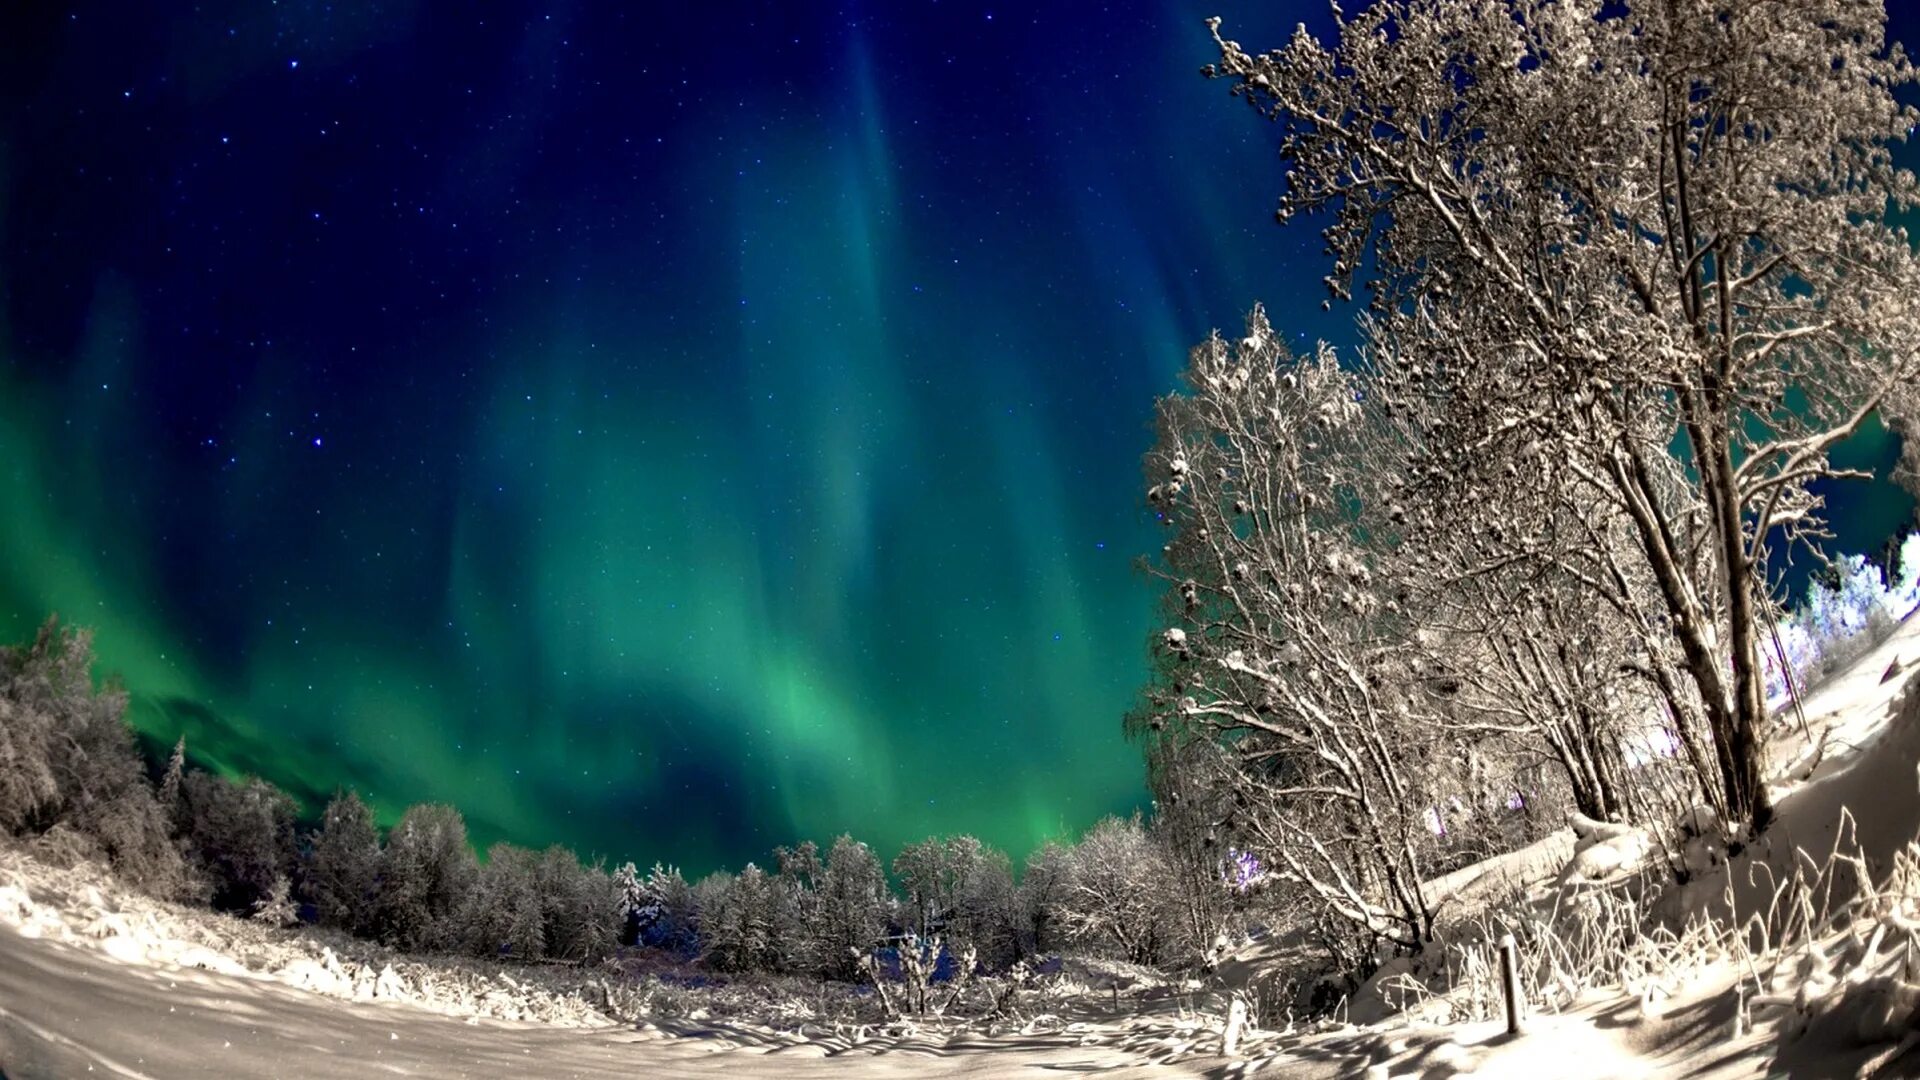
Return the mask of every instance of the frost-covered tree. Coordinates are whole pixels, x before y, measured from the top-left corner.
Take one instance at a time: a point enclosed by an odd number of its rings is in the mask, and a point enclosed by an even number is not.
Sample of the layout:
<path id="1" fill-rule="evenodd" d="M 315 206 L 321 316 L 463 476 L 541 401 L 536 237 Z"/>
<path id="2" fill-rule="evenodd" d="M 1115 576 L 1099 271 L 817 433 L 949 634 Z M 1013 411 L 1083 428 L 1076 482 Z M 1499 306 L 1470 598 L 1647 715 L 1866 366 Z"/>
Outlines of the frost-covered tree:
<path id="1" fill-rule="evenodd" d="M 1029 953 L 1043 953 L 1057 950 L 1065 942 L 1066 928 L 1062 926 L 1059 911 L 1068 871 L 1069 850 L 1057 842 L 1049 840 L 1031 852 L 1025 861 L 1017 893 L 1019 932 L 1022 950 Z"/>
<path id="2" fill-rule="evenodd" d="M 1149 503 L 1168 529 L 1168 542 L 1147 571 L 1165 584 L 1156 678 L 1128 727 L 1146 742 L 1150 759 L 1194 765 L 1210 799 L 1224 801 L 1222 822 L 1269 864 L 1364 930 L 1417 949 L 1430 935 L 1433 912 L 1421 889 L 1430 834 L 1424 822 L 1455 733 L 1449 713 L 1423 691 L 1425 652 L 1405 576 L 1394 490 L 1407 450 L 1367 392 L 1362 373 L 1343 368 L 1326 348 L 1295 357 L 1256 308 L 1239 341 L 1213 337 L 1193 351 L 1184 378 L 1188 391 L 1159 401 L 1156 442 L 1145 459 Z"/>
<path id="3" fill-rule="evenodd" d="M 502 841 L 490 847 L 474 878 L 474 884 L 463 899 L 461 934 L 470 950 L 483 957 L 509 956 L 522 960 L 538 960 L 548 955 L 545 908 L 540 869 L 540 853 Z"/>
<path id="4" fill-rule="evenodd" d="M 891 869 L 905 892 L 904 902 L 909 927 L 923 939 L 940 929 L 951 906 L 951 875 L 945 842 L 937 838 L 930 838 L 906 845 L 894 859 Z"/>
<path id="5" fill-rule="evenodd" d="M 251 911 L 257 903 L 269 896 L 278 879 L 290 876 L 296 862 L 294 823 L 299 808 L 292 798 L 269 782 L 252 776 L 234 782 L 198 769 L 187 771 L 181 787 L 184 818 L 180 836 L 189 859 L 209 886 L 212 903 L 225 910 Z"/>
<path id="6" fill-rule="evenodd" d="M 1353 15 L 1336 13 L 1337 39 L 1325 44 L 1303 29 L 1279 50 L 1255 55 L 1222 38 L 1216 73 L 1280 125 L 1287 184 L 1278 215 L 1329 214 L 1330 291 L 1345 298 L 1357 273 L 1372 287 L 1365 333 L 1376 363 L 1398 379 L 1389 403 L 1431 410 L 1425 474 L 1430 485 L 1505 462 L 1545 462 L 1578 475 L 1622 511 L 1712 742 L 1712 800 L 1754 828 L 1767 824 L 1760 646 L 1767 544 L 1821 538 L 1818 480 L 1841 475 L 1827 455 L 1879 411 L 1912 417 L 1920 358 L 1920 262 L 1895 216 L 1915 208 L 1916 182 L 1889 153 L 1915 123 L 1894 92 L 1913 78 L 1905 55 L 1886 39 L 1884 5 L 1860 0 L 1571 0 L 1377 0 Z M 1677 445 L 1688 466 L 1669 487 L 1663 462 Z"/>
<path id="7" fill-rule="evenodd" d="M 177 831 L 183 826 L 185 814 L 184 787 L 186 771 L 186 741 L 184 733 L 177 740 L 164 767 L 161 780 L 158 786 L 157 799 L 172 828 Z"/>
<path id="8" fill-rule="evenodd" d="M 831 959 L 822 953 L 819 935 L 822 911 L 819 890 L 824 870 L 818 844 L 808 839 L 791 848 L 780 846 L 773 850 L 775 869 L 772 879 L 775 888 L 783 894 L 777 909 L 781 920 L 772 928 L 781 970 L 816 971 Z"/>
<path id="9" fill-rule="evenodd" d="M 613 871 L 612 880 L 619 917 L 619 944 L 629 946 L 639 944 L 643 914 L 648 904 L 645 881 L 634 862 L 628 861 Z"/>
<path id="10" fill-rule="evenodd" d="M 376 933 L 383 942 L 410 951 L 442 950 L 459 944 L 461 913 L 478 871 L 462 817 L 456 808 L 442 804 L 420 804 L 408 808 L 388 835 L 376 908 Z"/>
<path id="11" fill-rule="evenodd" d="M 92 678 L 93 651 L 91 633 L 62 627 L 50 618 L 26 646 L 0 648 L 0 830 L 31 836 L 58 833 L 81 851 L 103 858 L 130 883 L 160 896 L 178 896 L 187 885 L 188 873 L 170 838 L 170 827 L 151 786 L 131 732 L 124 721 L 127 695 L 111 686 L 96 690 Z"/>
<path id="12" fill-rule="evenodd" d="M 320 826 L 313 835 L 304 886 L 305 897 L 313 904 L 319 923 L 364 936 L 373 932 L 381 856 L 380 837 L 371 809 L 354 791 L 337 793 L 324 809 Z"/>
<path id="13" fill-rule="evenodd" d="M 1693 783 L 1682 777 L 1677 791 L 1649 790 L 1650 776 L 1630 776 L 1630 747 L 1656 737 L 1662 744 L 1683 745 L 1704 791 L 1716 782 L 1710 740 L 1687 688 L 1651 582 L 1631 557 L 1631 524 L 1603 494 L 1567 475 L 1529 485 L 1514 485 L 1517 467 L 1451 490 L 1443 508 L 1408 494 L 1415 507 L 1404 544 L 1416 554 L 1416 572 L 1405 577 L 1424 617 L 1419 637 L 1431 677 L 1421 684 L 1428 697 L 1479 733 L 1506 730 L 1505 740 L 1460 740 L 1449 750 L 1457 766 L 1436 791 L 1435 821 L 1455 858 L 1470 861 L 1488 852 L 1476 843 L 1509 832 L 1515 802 L 1528 813 L 1545 809 L 1555 825 L 1566 808 L 1557 797 L 1563 789 L 1578 811 L 1603 821 L 1665 816 L 1672 801 L 1697 802 Z"/>
<path id="14" fill-rule="evenodd" d="M 844 834 L 835 841 L 827 855 L 817 890 L 817 918 L 810 928 L 817 973 L 829 978 L 852 979 L 860 973 L 855 953 L 864 955 L 884 936 L 891 900 L 880 859 L 868 846 Z"/>
<path id="15" fill-rule="evenodd" d="M 1161 743 L 1149 764 L 1149 781 L 1156 803 L 1150 832 L 1166 864 L 1171 909 L 1167 960 L 1206 968 L 1216 961 L 1215 946 L 1221 942 L 1248 884 L 1230 877 L 1227 866 L 1237 834 L 1226 829 L 1234 808 L 1233 784 L 1217 782 L 1233 771 L 1230 755 L 1210 741 L 1181 744 Z"/>
<path id="16" fill-rule="evenodd" d="M 939 936 L 954 950 L 972 946 L 982 961 L 995 966 L 1011 960 L 1017 944 L 1017 917 L 1008 856 L 969 836 L 932 838 L 904 847 L 892 866 L 905 891 L 908 920 L 923 941 Z"/>
<path id="17" fill-rule="evenodd" d="M 1018 952 L 1018 921 L 1016 896 L 1009 855 L 964 835 L 948 841 L 955 875 L 953 905 L 947 920 L 947 940 L 962 953 L 970 948 L 989 969 L 999 969 L 1013 962 Z"/>
<path id="18" fill-rule="evenodd" d="M 782 957 L 776 929 L 784 922 L 785 893 L 770 876 L 750 862 L 736 875 L 715 873 L 696 886 L 700 936 L 707 961 L 717 970 L 736 972 L 752 971 L 771 972 L 781 970 Z"/>
<path id="19" fill-rule="evenodd" d="M 583 865 L 570 849 L 554 844 L 542 852 L 536 868 L 536 882 L 541 893 L 544 931 L 548 957 L 572 961 L 593 961 L 611 952 L 616 944 L 620 925 L 619 892 L 601 864 Z"/>
<path id="20" fill-rule="evenodd" d="M 637 929 L 640 943 L 678 953 L 691 953 L 698 948 L 699 901 L 695 887 L 686 882 L 678 868 L 655 863 L 644 882 L 642 903 L 637 912 Z"/>
<path id="21" fill-rule="evenodd" d="M 1142 818 L 1137 814 L 1128 820 L 1110 816 L 1097 823 L 1066 854 L 1065 872 L 1055 909 L 1069 939 L 1110 950 L 1122 958 L 1139 964 L 1160 962 L 1169 932 L 1176 926 L 1170 893 L 1173 876 L 1160 846 L 1153 841 Z"/>

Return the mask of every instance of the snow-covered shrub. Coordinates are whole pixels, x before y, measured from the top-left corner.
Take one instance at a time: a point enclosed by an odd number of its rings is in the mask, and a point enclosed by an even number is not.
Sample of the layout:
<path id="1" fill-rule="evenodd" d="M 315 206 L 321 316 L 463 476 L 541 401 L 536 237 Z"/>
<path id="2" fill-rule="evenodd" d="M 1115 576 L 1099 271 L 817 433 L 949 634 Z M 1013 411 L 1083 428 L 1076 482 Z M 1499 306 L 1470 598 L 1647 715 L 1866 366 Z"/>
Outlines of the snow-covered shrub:
<path id="1" fill-rule="evenodd" d="M 291 882 L 284 874 L 275 879 L 267 893 L 253 903 L 252 918 L 269 925 L 282 927 L 295 925 L 300 921 L 298 904 L 293 900 Z"/>
<path id="2" fill-rule="evenodd" d="M 1804 694 L 1810 686 L 1838 671 L 1890 636 L 1896 624 L 1920 604 L 1920 533 L 1910 534 L 1899 548 L 1897 579 L 1888 584 L 1881 567 L 1861 555 L 1845 556 L 1834 563 L 1827 574 L 1811 582 L 1798 608 L 1772 628 L 1777 644 L 1770 640 L 1762 653 L 1767 699 L 1776 705 L 1787 700 L 1789 692 L 1784 673 L 1791 672 L 1794 687 Z"/>

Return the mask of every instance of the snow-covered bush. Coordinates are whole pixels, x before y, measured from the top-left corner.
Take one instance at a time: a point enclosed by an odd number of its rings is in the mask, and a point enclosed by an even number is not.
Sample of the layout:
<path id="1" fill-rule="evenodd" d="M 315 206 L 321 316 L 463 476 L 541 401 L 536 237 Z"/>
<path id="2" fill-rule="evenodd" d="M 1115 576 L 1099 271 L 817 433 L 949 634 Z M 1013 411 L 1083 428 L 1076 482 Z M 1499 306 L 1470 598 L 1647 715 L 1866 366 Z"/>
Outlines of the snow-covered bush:
<path id="1" fill-rule="evenodd" d="M 296 925 L 300 920 L 298 906 L 293 899 L 291 881 L 284 875 L 280 875 L 273 883 L 266 894 L 254 902 L 251 913 L 253 918 L 268 925 L 284 927 Z"/>
<path id="2" fill-rule="evenodd" d="M 1920 604 L 1920 533 L 1910 534 L 1899 547 L 1897 578 L 1889 584 L 1881 567 L 1861 555 L 1844 556 L 1811 582 L 1798 607 L 1772 628 L 1775 639 L 1762 653 L 1767 698 L 1776 705 L 1788 700 L 1789 690 L 1784 673 L 1791 672 L 1794 688 L 1804 694 L 1809 687 L 1839 670 L 1888 637 L 1898 623 Z M 1786 664 L 1783 670 L 1780 654 L 1784 653 Z"/>

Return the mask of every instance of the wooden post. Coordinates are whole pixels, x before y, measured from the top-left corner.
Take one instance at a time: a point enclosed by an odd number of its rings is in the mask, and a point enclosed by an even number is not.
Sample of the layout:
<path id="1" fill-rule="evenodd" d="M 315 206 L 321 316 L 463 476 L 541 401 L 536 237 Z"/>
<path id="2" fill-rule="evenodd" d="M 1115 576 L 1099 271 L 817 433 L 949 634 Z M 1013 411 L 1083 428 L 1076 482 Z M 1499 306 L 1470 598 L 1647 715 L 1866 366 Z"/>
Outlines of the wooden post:
<path id="1" fill-rule="evenodd" d="M 1518 971 L 1517 946 L 1511 934 L 1502 936 L 1499 945 L 1501 960 L 1501 978 L 1505 998 L 1508 1035 L 1519 1034 L 1522 1029 L 1523 1003 Z"/>

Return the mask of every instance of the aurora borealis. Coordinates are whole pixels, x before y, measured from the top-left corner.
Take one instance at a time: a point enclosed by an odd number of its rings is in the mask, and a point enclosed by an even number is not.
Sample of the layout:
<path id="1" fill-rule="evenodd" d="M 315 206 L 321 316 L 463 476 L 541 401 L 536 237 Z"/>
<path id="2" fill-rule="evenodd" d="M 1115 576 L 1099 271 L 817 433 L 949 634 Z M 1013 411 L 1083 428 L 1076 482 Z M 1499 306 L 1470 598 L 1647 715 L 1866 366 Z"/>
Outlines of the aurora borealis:
<path id="1" fill-rule="evenodd" d="M 966 831 L 1013 852 L 1145 802 L 1141 766 L 1119 723 L 1145 673 L 1152 592 L 1130 563 L 1158 543 L 1142 511 L 1137 472 L 1154 395 L 1168 391 L 1188 345 L 1260 300 L 1301 339 L 1342 338 L 1349 311 L 1320 312 L 1318 237 L 1269 222 L 1280 173 L 1264 129 L 1195 70 L 1211 57 L 1202 19 L 1219 6 L 911 3 L 687 6 L 643 13 L 626 5 L 264 4 L 22 5 L 0 16 L 0 634 L 17 641 L 50 611 L 97 630 L 102 663 L 134 693 L 137 725 L 160 743 L 182 734 L 202 764 L 264 775 L 309 801 L 353 785 L 390 821 L 410 801 L 456 802 L 476 835 L 703 869 L 762 857 L 771 845 L 851 831 L 887 852 L 929 833 Z M 1319 2 L 1226 13 L 1243 40 L 1277 42 Z"/>

